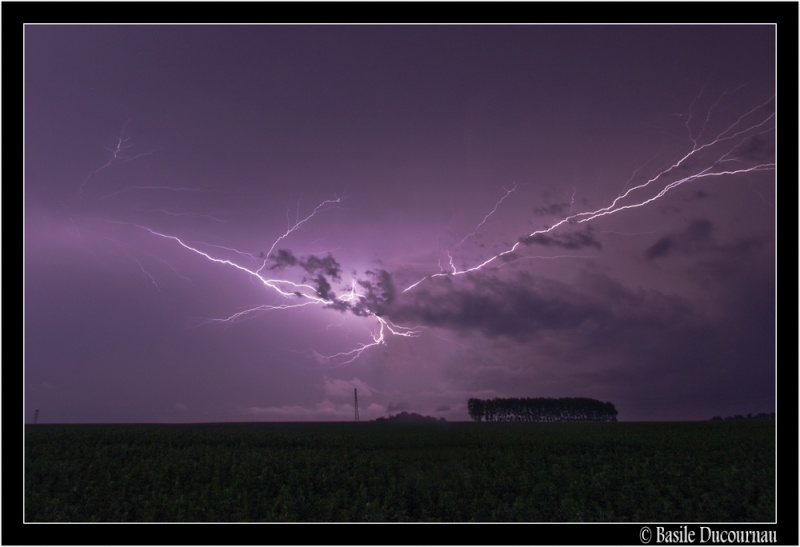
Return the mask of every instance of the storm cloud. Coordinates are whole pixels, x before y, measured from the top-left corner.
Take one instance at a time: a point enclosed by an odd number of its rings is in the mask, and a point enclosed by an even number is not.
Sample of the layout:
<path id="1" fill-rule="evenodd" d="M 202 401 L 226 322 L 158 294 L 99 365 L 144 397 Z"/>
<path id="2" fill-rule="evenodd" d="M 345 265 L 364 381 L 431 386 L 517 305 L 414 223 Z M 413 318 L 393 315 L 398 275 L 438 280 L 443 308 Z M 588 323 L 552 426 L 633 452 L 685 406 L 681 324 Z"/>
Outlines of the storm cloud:
<path id="1" fill-rule="evenodd" d="M 690 254 L 703 250 L 706 250 L 713 245 L 712 233 L 713 229 L 713 225 L 709 220 L 700 219 L 692 222 L 681 232 L 664 236 L 657 241 L 645 250 L 644 254 L 646 259 L 651 260 L 668 256 L 675 253 Z"/>
<path id="2" fill-rule="evenodd" d="M 565 233 L 542 233 L 521 237 L 520 241 L 527 246 L 536 245 L 574 250 L 586 248 L 591 248 L 602 249 L 600 241 L 594 236 L 588 227 L 582 231 L 576 231 Z"/>
<path id="3" fill-rule="evenodd" d="M 588 324 L 601 325 L 605 328 L 628 328 L 633 326 L 658 325 L 682 320 L 691 315 L 691 306 L 683 299 L 661 294 L 656 291 L 638 291 L 628 288 L 606 276 L 584 272 L 573 283 L 563 283 L 552 279 L 538 278 L 526 272 L 519 272 L 515 275 L 502 278 L 482 273 L 470 274 L 462 281 L 450 283 L 433 280 L 426 286 L 420 285 L 413 294 L 404 294 L 395 306 L 390 307 L 388 314 L 394 321 L 462 331 L 475 330 L 489 337 L 503 336 L 522 341 L 531 339 L 542 333 L 577 329 Z"/>

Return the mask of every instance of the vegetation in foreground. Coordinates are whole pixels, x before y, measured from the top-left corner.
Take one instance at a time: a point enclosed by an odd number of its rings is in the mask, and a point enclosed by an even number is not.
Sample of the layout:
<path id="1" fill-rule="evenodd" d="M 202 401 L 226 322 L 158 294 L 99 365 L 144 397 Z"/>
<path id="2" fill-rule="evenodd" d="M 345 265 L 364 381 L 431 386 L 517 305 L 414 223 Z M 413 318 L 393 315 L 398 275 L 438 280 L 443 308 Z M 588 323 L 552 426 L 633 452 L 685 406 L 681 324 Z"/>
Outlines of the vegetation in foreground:
<path id="1" fill-rule="evenodd" d="M 498 522 L 658 521 L 703 522 L 773 522 L 775 514 L 775 422 L 705 422 L 677 423 L 336 423 L 149 425 L 28 425 L 25 434 L 25 521 L 30 522 L 302 522 L 390 522 L 395 521 Z"/>

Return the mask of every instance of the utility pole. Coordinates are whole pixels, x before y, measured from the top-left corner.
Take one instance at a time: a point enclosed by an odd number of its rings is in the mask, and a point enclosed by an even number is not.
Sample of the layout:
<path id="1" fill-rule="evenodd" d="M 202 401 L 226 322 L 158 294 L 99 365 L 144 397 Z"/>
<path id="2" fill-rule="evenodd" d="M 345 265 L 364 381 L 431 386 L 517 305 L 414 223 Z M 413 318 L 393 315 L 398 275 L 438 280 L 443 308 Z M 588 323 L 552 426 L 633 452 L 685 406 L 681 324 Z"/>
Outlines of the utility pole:
<path id="1" fill-rule="evenodd" d="M 358 389 L 354 388 L 354 399 L 355 417 L 355 421 L 358 422 L 359 420 L 359 412 L 358 405 L 357 390 Z"/>

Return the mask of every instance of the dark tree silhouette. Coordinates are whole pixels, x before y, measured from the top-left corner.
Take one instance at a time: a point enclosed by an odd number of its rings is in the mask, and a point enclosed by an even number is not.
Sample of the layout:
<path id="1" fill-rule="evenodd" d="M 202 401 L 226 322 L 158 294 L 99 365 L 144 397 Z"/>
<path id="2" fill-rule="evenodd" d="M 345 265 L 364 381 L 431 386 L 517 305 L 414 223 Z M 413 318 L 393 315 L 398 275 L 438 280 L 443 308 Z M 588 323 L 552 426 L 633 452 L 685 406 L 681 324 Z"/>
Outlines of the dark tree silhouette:
<path id="1" fill-rule="evenodd" d="M 468 413 L 473 420 L 490 422 L 504 421 L 549 422 L 576 421 L 615 421 L 618 413 L 614 405 L 609 402 L 603 402 L 589 398 L 498 398 L 487 400 L 471 398 L 468 402 Z"/>

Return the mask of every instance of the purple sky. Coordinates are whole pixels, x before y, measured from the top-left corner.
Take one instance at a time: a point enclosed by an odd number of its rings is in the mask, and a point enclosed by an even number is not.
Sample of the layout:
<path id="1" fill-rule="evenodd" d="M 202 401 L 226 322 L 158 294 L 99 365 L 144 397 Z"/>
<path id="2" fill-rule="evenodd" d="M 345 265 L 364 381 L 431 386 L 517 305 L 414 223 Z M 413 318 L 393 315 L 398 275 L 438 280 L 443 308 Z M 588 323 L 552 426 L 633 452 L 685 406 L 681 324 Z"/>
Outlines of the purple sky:
<path id="1" fill-rule="evenodd" d="M 361 420 L 407 411 L 465 421 L 468 397 L 590 397 L 615 403 L 621 420 L 698 419 L 775 410 L 775 30 L 774 26 L 27 26 L 25 32 L 25 420 L 49 422 L 157 422 L 353 420 L 353 388 L 358 389 Z M 383 324 L 383 343 L 352 353 L 377 338 Z"/>

